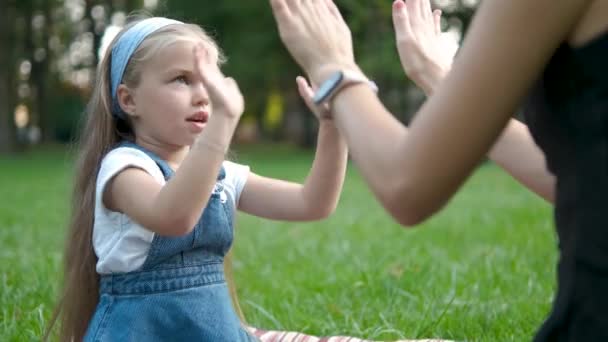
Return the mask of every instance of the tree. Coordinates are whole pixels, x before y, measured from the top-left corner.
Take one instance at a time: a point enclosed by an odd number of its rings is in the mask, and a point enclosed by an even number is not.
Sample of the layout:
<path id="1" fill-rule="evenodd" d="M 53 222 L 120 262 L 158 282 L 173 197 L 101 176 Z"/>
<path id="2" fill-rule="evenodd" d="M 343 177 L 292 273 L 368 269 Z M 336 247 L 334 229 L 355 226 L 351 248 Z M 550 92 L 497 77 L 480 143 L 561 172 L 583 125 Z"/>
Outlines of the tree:
<path id="1" fill-rule="evenodd" d="M 11 66 L 14 66 L 13 53 L 12 55 L 14 43 L 13 39 L 14 35 L 13 29 L 15 26 L 15 5 L 14 1 L 0 1 L 0 67 L 0 84 L 0 153 L 9 153 L 15 151 L 17 145 L 15 127 L 13 117 L 13 107 L 12 102 L 13 93 L 11 90 L 12 85 Z"/>
<path id="2" fill-rule="evenodd" d="M 236 78 L 246 98 L 247 104 L 246 117 L 253 115 L 263 134 L 269 136 L 271 132 L 265 132 L 263 116 L 268 93 L 278 89 L 283 96 L 286 115 L 305 115 L 302 119 L 305 135 L 303 141 L 308 144 L 314 142 L 315 127 L 314 120 L 307 112 L 297 95 L 294 79 L 301 71 L 288 54 L 280 40 L 268 1 L 248 1 L 226 0 L 222 1 L 173 0 L 162 2 L 160 13 L 199 24 L 213 34 L 228 57 L 228 62 L 224 68 L 226 73 Z M 405 122 L 418 104 L 413 102 L 411 98 L 405 94 L 414 86 L 405 76 L 398 59 L 392 25 L 390 0 L 382 2 L 335 0 L 352 31 L 357 60 L 365 72 L 379 84 L 381 90 L 380 95 L 383 101 L 392 112 L 399 113 L 398 117 Z M 466 30 L 473 12 L 470 0 L 452 0 L 444 3 L 444 26 L 448 27 L 454 25 Z"/>
<path id="3" fill-rule="evenodd" d="M 54 132 L 55 130 L 53 117 L 48 100 L 50 94 L 51 86 L 50 62 L 53 57 L 50 47 L 50 39 L 54 24 L 52 14 L 52 9 L 55 4 L 55 0 L 43 0 L 42 13 L 40 14 L 45 27 L 40 32 L 40 41 L 39 46 L 32 59 L 32 80 L 36 87 L 37 102 L 38 106 L 39 122 L 43 142 L 48 142 L 54 139 Z M 46 113 L 42 111 L 46 109 Z"/>

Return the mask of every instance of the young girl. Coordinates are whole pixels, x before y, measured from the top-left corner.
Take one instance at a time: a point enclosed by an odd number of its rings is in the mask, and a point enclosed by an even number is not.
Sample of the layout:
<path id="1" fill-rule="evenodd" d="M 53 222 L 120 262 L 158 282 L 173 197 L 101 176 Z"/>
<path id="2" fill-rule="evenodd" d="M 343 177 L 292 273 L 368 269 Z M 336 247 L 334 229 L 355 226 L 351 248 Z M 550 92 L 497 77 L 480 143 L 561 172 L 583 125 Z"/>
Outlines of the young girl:
<path id="1" fill-rule="evenodd" d="M 61 316 L 61 339 L 67 341 L 83 340 L 90 341 L 246 341 L 256 339 L 246 332 L 232 306 L 228 287 L 224 279 L 223 262 L 233 240 L 234 209 L 270 219 L 302 221 L 323 219 L 335 209 L 343 182 L 347 161 L 347 148 L 331 121 L 321 119 L 317 154 L 305 183 L 299 184 L 262 177 L 250 171 L 248 167 L 223 160 L 244 107 L 243 98 L 234 80 L 224 77 L 219 70 L 222 55 L 214 42 L 199 27 L 164 18 L 148 18 L 129 25 L 111 43 L 100 65 L 97 81 L 88 109 L 73 198 L 73 211 L 67 244 L 65 286 L 58 312 Z M 309 105 L 312 91 L 304 79 L 298 78 L 299 92 Z"/>

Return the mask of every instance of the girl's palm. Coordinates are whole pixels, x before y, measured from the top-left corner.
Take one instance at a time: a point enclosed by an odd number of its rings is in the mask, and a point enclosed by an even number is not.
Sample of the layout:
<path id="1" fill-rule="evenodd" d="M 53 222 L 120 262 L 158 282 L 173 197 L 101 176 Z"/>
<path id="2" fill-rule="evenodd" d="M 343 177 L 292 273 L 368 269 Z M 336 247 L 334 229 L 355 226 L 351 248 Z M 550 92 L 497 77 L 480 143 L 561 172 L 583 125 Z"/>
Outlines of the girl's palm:
<path id="1" fill-rule="evenodd" d="M 244 100 L 241 92 L 235 80 L 229 77 L 225 77 L 220 70 L 217 64 L 206 63 L 202 57 L 202 48 L 197 46 L 194 51 L 196 71 L 201 78 L 204 85 L 209 95 L 214 113 L 218 113 L 237 118 L 241 116 L 244 110 Z"/>

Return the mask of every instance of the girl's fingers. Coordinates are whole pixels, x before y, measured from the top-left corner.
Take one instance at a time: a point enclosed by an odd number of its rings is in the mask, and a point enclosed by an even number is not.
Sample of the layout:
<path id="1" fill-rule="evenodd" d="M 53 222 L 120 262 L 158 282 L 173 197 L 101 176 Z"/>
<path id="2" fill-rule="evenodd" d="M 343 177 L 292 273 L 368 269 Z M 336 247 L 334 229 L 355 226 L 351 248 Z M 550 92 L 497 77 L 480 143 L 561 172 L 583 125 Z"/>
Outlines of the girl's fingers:
<path id="1" fill-rule="evenodd" d="M 407 0 L 406 2 L 408 14 L 410 14 L 410 19 L 414 25 L 419 25 L 420 22 L 423 22 L 423 17 L 424 19 L 422 7 L 420 0 Z"/>
<path id="2" fill-rule="evenodd" d="M 212 101 L 216 101 L 223 98 L 223 91 L 228 84 L 228 82 L 219 71 L 213 70 L 213 68 L 207 68 L 200 74 L 203 85 L 209 94 Z"/>
<path id="3" fill-rule="evenodd" d="M 433 16 L 434 22 L 435 32 L 438 36 L 441 32 L 441 17 L 442 11 L 439 9 L 437 9 L 433 11 Z"/>
<path id="4" fill-rule="evenodd" d="M 423 15 L 424 18 L 430 18 L 433 12 L 431 6 L 430 0 L 420 0 L 422 1 L 421 8 Z"/>
<path id="5" fill-rule="evenodd" d="M 203 85 L 208 93 L 211 100 L 216 105 L 225 102 L 226 96 L 225 92 L 229 89 L 235 88 L 238 89 L 235 79 L 225 77 L 220 71 L 218 66 L 214 64 L 209 64 L 204 62 L 203 54 L 205 50 L 200 46 L 194 46 L 195 67 L 195 71 L 199 76 Z"/>
<path id="6" fill-rule="evenodd" d="M 413 38 L 413 34 L 410 22 L 408 10 L 405 3 L 401 0 L 398 0 L 393 3 L 393 23 L 397 40 L 400 41 L 405 41 Z"/>
<path id="7" fill-rule="evenodd" d="M 311 101 L 314 96 L 314 92 L 312 88 L 309 85 L 307 81 L 304 77 L 300 76 L 299 75 L 296 79 L 296 80 L 298 87 L 299 92 L 302 98 L 308 102 L 312 102 Z"/>
<path id="8" fill-rule="evenodd" d="M 320 108 L 313 103 L 314 92 L 313 88 L 310 86 L 305 78 L 301 76 L 296 77 L 296 82 L 298 86 L 298 90 L 300 95 L 306 104 L 313 113 L 318 119 L 322 119 L 328 116 L 329 108 L 327 104 L 323 104 Z"/>
<path id="9" fill-rule="evenodd" d="M 343 21 L 343 18 L 339 10 L 333 1 L 334 0 L 325 0 L 326 2 L 326 4 L 331 14 L 337 19 Z"/>

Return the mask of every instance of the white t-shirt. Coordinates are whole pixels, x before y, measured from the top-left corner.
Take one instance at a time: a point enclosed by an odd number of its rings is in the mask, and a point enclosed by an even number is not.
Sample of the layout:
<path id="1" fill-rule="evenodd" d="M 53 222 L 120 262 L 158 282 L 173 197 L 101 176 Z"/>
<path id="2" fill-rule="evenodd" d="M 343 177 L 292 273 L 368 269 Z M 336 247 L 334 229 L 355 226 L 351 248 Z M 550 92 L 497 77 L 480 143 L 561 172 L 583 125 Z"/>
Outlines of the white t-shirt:
<path id="1" fill-rule="evenodd" d="M 98 274 L 124 273 L 139 269 L 145 261 L 155 233 L 140 225 L 124 214 L 110 210 L 103 205 L 102 196 L 106 184 L 121 171 L 130 167 L 140 168 L 150 174 L 159 184 L 164 185 L 165 180 L 159 166 L 145 153 L 137 149 L 128 147 L 120 147 L 109 152 L 102 161 L 96 184 L 95 211 L 93 233 L 93 246 L 98 259 L 96 270 Z M 249 175 L 249 167 L 224 160 L 223 164 L 226 174 L 224 181 L 224 191 L 229 192 L 235 208 L 237 208 L 240 195 Z M 227 198 L 226 194 L 222 193 L 221 198 Z"/>

